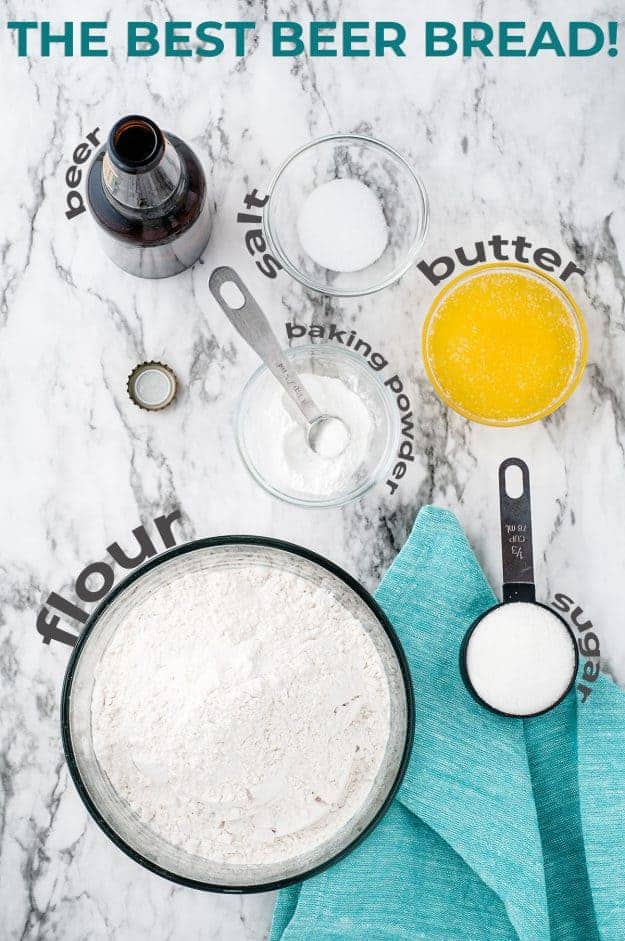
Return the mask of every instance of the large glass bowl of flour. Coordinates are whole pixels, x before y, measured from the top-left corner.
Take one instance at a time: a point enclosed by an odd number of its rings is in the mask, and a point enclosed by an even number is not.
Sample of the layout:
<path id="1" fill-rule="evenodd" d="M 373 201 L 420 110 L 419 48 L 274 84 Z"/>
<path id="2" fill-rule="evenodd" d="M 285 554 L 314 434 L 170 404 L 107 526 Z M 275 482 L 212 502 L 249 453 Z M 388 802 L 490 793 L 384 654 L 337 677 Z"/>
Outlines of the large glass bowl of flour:
<path id="1" fill-rule="evenodd" d="M 276 172 L 269 187 L 269 201 L 263 216 L 263 226 L 270 247 L 284 269 L 294 278 L 308 288 L 330 296 L 360 296 L 378 291 L 396 282 L 414 262 L 425 240 L 429 223 L 429 203 L 424 184 L 405 158 L 386 143 L 360 135 L 331 135 L 311 141 L 291 155 Z"/>
<path id="2" fill-rule="evenodd" d="M 236 435 L 239 451 L 247 468 L 256 481 L 272 495 L 296 505 L 314 508 L 341 506 L 362 496 L 385 477 L 396 458 L 400 437 L 400 417 L 394 399 L 375 370 L 361 353 L 327 343 L 299 346 L 285 352 L 310 395 L 323 413 L 340 418 L 349 432 L 348 445 L 338 454 L 314 453 L 307 441 L 306 428 L 299 413 L 274 377 L 264 365 L 251 376 L 241 395 L 236 418 Z"/>
<path id="3" fill-rule="evenodd" d="M 110 839 L 136 861 L 161 876 L 195 888 L 225 892 L 265 891 L 299 881 L 325 868 L 353 848 L 379 821 L 401 781 L 409 756 L 415 719 L 410 679 L 399 641 L 380 608 L 358 583 L 328 561 L 297 546 L 258 537 L 227 537 L 191 542 L 153 559 L 118 585 L 92 615 L 76 645 L 67 671 L 62 698 L 62 741 L 71 774 L 88 811 Z"/>

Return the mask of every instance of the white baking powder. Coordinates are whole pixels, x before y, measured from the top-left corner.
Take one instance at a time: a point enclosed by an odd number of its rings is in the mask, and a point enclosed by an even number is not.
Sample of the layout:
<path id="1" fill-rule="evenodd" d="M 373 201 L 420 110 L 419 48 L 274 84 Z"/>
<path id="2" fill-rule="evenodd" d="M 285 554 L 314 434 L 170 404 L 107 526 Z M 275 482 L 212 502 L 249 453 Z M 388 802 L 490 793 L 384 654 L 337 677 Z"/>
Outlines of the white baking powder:
<path id="1" fill-rule="evenodd" d="M 513 715 L 529 715 L 547 708 L 559 700 L 571 681 L 575 667 L 575 647 L 569 631 L 555 614 L 538 605 L 521 602 L 515 602 L 495 608 L 480 621 L 470 638 L 467 648 L 466 664 L 469 677 L 474 688 L 480 697 L 492 707 Z"/>
<path id="2" fill-rule="evenodd" d="M 295 406 L 276 383 L 267 384 L 263 408 L 258 408 L 258 418 L 248 434 L 251 448 L 261 461 L 263 476 L 278 490 L 318 499 L 329 498 L 346 493 L 356 485 L 366 472 L 365 466 L 374 430 L 374 421 L 367 403 L 341 379 L 317 374 L 302 373 L 301 377 L 309 394 L 323 413 L 340 418 L 350 435 L 347 444 L 340 431 L 330 426 L 327 437 L 320 440 L 322 453 L 315 453 L 307 442 L 307 428 Z"/>
<path id="3" fill-rule="evenodd" d="M 153 590 L 132 616 L 122 621 L 96 669 L 92 711 L 94 753 L 116 790 L 143 822 L 171 844 L 220 864 L 257 864 L 283 861 L 308 851 L 331 837 L 363 806 L 380 766 L 389 734 L 389 692 L 381 659 L 364 627 L 328 591 L 295 574 L 249 563 L 233 570 L 221 568 L 179 575 Z"/>
<path id="4" fill-rule="evenodd" d="M 351 436 L 348 428 L 342 420 L 331 416 L 324 416 L 323 420 L 318 421 L 314 427 L 314 439 L 312 446 L 315 453 L 325 458 L 334 458 L 342 454 L 348 445 Z M 310 430 L 308 436 L 310 445 Z"/>
<path id="5" fill-rule="evenodd" d="M 321 266 L 337 272 L 354 272 L 369 267 L 383 254 L 388 242 L 388 229 L 381 203 L 373 191 L 364 183 L 357 179 L 348 178 L 329 181 L 319 186 L 310 193 L 300 211 L 297 224 L 299 237 L 303 248 L 310 257 Z"/>

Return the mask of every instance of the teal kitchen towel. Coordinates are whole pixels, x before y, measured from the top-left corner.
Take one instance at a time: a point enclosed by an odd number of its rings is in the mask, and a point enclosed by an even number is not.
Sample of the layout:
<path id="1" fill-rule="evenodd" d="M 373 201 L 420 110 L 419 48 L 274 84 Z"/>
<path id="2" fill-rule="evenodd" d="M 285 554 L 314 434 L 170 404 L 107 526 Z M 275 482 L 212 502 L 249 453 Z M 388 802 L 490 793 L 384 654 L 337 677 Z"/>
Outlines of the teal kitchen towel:
<path id="1" fill-rule="evenodd" d="M 461 640 L 473 620 L 496 600 L 455 517 L 447 511 L 429 506 L 421 510 L 411 535 L 375 594 L 399 635 L 411 667 L 416 699 L 416 734 L 410 764 L 398 795 L 378 827 L 349 856 L 319 875 L 279 893 L 270 941 L 553 941 L 625 941 L 625 695 L 606 679 L 598 679 L 587 702 L 579 706 L 573 693 L 551 713 L 528 721 L 494 716 L 476 704 L 463 687 L 457 666 Z"/>

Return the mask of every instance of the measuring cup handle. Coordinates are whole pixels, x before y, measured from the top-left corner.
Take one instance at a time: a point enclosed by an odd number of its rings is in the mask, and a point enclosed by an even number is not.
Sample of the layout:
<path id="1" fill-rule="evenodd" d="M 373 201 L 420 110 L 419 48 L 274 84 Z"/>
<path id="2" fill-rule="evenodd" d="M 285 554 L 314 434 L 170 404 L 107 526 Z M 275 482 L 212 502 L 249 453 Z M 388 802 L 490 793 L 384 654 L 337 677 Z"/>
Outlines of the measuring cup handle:
<path id="1" fill-rule="evenodd" d="M 503 598 L 504 602 L 515 601 L 535 601 L 530 481 L 528 465 L 523 461 L 515 457 L 505 460 L 499 467 L 500 516 L 503 578 Z M 510 467 L 517 467 L 522 473 L 522 491 L 519 496 L 512 496 L 508 493 L 506 474 Z"/>
<path id="2" fill-rule="evenodd" d="M 209 277 L 209 288 L 213 296 L 234 327 L 258 355 L 267 363 L 275 363 L 281 359 L 282 351 L 268 319 L 242 280 L 233 268 L 222 266 L 215 269 Z M 231 304 L 226 295 L 222 290 L 225 285 L 235 285 Z"/>
<path id="3" fill-rule="evenodd" d="M 209 279 L 209 288 L 213 296 L 236 330 L 259 356 L 299 409 L 310 424 L 321 417 L 321 413 L 285 356 L 266 316 L 247 287 L 234 269 L 222 265 L 213 271 Z M 224 285 L 235 285 L 233 299 L 236 306 L 232 306 L 223 292 Z"/>

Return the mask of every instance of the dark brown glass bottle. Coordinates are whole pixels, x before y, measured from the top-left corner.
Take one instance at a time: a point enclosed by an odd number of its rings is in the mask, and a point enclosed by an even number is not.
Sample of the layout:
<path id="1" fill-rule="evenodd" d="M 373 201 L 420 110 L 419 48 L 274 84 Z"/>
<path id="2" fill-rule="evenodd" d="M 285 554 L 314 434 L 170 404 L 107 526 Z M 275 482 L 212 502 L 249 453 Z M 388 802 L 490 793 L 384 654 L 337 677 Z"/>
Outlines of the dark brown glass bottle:
<path id="1" fill-rule="evenodd" d="M 119 120 L 112 128 L 106 145 L 97 153 L 89 170 L 87 189 L 87 202 L 98 227 L 104 249 L 112 260 L 129 273 L 145 278 L 163 278 L 179 273 L 191 265 L 199 258 L 209 239 L 212 224 L 203 169 L 191 148 L 173 134 L 162 132 L 153 121 L 143 116 L 131 115 Z"/>

